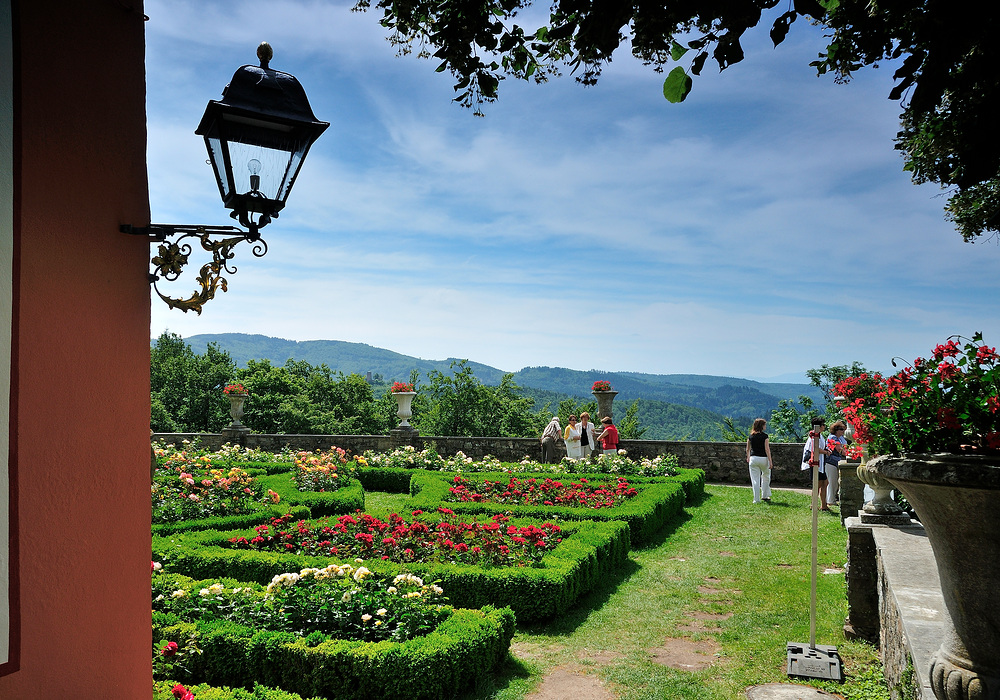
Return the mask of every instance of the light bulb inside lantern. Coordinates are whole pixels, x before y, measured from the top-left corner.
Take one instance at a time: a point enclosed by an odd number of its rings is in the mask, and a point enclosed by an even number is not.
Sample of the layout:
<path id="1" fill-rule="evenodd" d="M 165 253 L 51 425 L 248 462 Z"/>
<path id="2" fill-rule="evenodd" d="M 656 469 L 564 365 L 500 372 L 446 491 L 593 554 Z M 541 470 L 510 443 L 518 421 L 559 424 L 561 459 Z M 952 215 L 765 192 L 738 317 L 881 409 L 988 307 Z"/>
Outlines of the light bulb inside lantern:
<path id="1" fill-rule="evenodd" d="M 261 164 L 259 160 L 255 159 L 251 159 L 247 164 L 248 169 L 251 174 L 250 177 L 250 184 L 251 192 L 258 192 L 260 185 L 260 178 L 259 173 L 261 169 Z"/>

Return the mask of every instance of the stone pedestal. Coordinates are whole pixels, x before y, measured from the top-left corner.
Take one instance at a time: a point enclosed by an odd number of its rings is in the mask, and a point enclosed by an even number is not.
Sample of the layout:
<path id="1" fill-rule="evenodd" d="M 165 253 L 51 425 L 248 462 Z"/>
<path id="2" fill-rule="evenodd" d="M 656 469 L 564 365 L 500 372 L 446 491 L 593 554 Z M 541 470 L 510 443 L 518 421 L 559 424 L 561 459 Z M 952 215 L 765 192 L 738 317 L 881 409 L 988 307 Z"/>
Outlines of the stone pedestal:
<path id="1" fill-rule="evenodd" d="M 407 425 L 398 427 L 389 431 L 390 442 L 392 449 L 410 445 L 418 447 L 416 443 L 420 432 L 408 424 Z"/>
<path id="2" fill-rule="evenodd" d="M 857 516 L 864 504 L 864 485 L 857 476 L 857 468 L 860 464 L 853 462 L 841 462 L 839 472 L 839 497 L 841 522 L 846 525 L 846 520 Z"/>
<path id="3" fill-rule="evenodd" d="M 871 527 L 863 524 L 859 517 L 848 517 L 845 522 L 848 533 L 846 577 L 848 606 L 848 616 L 845 620 L 844 635 L 846 639 L 863 639 L 874 645 L 879 646 L 880 630 L 878 579 L 876 548 Z"/>
<path id="4" fill-rule="evenodd" d="M 227 442 L 235 445 L 246 446 L 247 438 L 251 430 L 242 424 L 240 425 L 232 425 L 222 429 L 221 433 L 223 442 Z"/>

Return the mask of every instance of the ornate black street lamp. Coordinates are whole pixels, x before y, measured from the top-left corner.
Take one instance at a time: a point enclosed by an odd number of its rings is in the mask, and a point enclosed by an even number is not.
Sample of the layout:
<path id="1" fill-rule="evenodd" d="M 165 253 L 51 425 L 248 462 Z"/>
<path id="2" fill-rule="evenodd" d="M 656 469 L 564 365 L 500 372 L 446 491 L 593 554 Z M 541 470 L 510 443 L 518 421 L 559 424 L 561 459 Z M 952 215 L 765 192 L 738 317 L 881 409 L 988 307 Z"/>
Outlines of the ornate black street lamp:
<path id="1" fill-rule="evenodd" d="M 272 49 L 265 41 L 257 49 L 260 66 L 245 65 L 237 70 L 219 101 L 210 101 L 195 134 L 204 136 L 210 160 L 224 205 L 245 230 L 232 226 L 150 225 L 146 227 L 121 226 L 122 232 L 145 236 L 161 244 L 151 262 L 150 281 L 160 298 L 172 308 L 200 313 L 204 303 L 213 298 L 218 288 L 226 292 L 227 284 L 222 272 L 233 274 L 237 269 L 229 266 L 235 245 L 244 240 L 251 242 L 253 255 L 261 258 L 268 250 L 258 231 L 279 215 L 311 146 L 330 124 L 316 120 L 303 89 L 293 75 L 269 68 Z M 175 299 L 162 294 L 156 285 L 158 279 L 177 280 L 192 250 L 186 238 L 196 238 L 204 250 L 212 254 L 212 261 L 203 265 L 197 280 L 202 288 L 187 299 Z M 215 241 L 212 235 L 236 234 Z"/>

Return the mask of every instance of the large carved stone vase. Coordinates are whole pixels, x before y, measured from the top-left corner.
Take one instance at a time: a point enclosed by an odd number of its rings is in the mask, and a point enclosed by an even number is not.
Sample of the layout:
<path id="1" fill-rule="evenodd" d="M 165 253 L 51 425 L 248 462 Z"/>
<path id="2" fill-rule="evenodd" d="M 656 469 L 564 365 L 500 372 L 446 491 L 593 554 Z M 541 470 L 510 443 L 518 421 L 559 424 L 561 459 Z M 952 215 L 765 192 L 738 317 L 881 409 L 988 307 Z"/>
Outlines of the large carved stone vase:
<path id="1" fill-rule="evenodd" d="M 888 480 L 903 493 L 916 510 L 924 526 L 936 560 L 943 595 L 951 625 L 931 664 L 931 685 L 938 700 L 1000 700 L 1000 499 L 1000 461 L 997 457 L 966 454 L 911 455 L 880 457 L 867 464 L 867 468 Z"/>
<path id="2" fill-rule="evenodd" d="M 412 402 L 416 394 L 415 390 L 410 392 L 393 392 L 392 394 L 397 402 L 397 416 L 401 421 L 397 429 L 411 428 L 408 420 L 412 415 Z"/>
<path id="3" fill-rule="evenodd" d="M 611 417 L 613 413 L 613 403 L 615 396 L 619 393 L 616 391 L 593 391 L 592 393 L 598 401 L 598 413 L 597 422 L 600 423 L 600 420 L 605 417 Z"/>
<path id="4" fill-rule="evenodd" d="M 228 394 L 227 396 L 231 403 L 230 412 L 232 420 L 231 427 L 242 427 L 242 423 L 241 420 L 244 414 L 244 404 L 248 396 L 247 394 Z"/>

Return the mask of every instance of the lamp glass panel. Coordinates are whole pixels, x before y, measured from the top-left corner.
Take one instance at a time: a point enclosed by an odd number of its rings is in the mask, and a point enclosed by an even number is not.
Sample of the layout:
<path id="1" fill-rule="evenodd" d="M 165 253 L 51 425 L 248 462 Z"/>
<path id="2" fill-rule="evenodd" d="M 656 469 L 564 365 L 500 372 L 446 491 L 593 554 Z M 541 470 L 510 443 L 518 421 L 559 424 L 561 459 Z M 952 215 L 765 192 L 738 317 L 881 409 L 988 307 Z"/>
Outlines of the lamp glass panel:
<path id="1" fill-rule="evenodd" d="M 283 187 L 289 164 L 290 154 L 286 151 L 230 141 L 229 148 L 235 190 L 237 194 L 244 194 L 251 191 L 250 180 L 250 161 L 255 160 L 260 164 L 259 171 L 260 180 L 259 193 L 268 199 L 276 201 L 284 201 L 279 189 L 288 189 Z M 287 196 L 287 191 L 283 194 Z"/>
<path id="2" fill-rule="evenodd" d="M 210 158 L 218 181 L 220 186 L 220 190 L 224 199 L 230 195 L 230 184 L 225 172 L 225 166 L 222 142 L 219 138 L 210 137 L 206 139 L 210 153 Z"/>
<path id="3" fill-rule="evenodd" d="M 289 162 L 289 166 L 278 193 L 278 200 L 285 201 L 295 180 L 304 158 L 304 150 L 300 148 L 291 154 Z"/>

